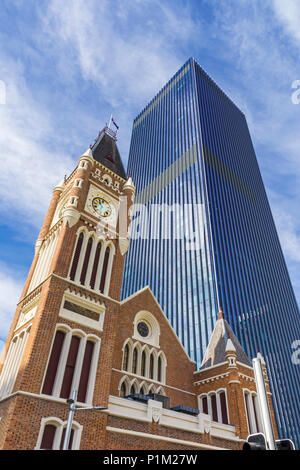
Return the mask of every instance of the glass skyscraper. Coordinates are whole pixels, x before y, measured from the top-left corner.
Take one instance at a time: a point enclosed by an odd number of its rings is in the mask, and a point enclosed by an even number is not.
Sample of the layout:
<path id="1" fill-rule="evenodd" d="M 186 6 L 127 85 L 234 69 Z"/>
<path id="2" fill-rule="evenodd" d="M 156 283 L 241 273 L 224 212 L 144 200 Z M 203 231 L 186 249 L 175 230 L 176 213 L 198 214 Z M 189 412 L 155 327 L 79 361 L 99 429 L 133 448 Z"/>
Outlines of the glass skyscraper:
<path id="1" fill-rule="evenodd" d="M 300 338 L 299 311 L 279 241 L 252 143 L 245 116 L 192 58 L 184 65 L 134 120 L 128 166 L 128 172 L 136 186 L 136 203 L 143 204 L 146 209 L 136 214 L 133 224 L 134 234 L 126 260 L 122 294 L 123 298 L 143 287 L 149 285 L 192 359 L 200 363 L 214 325 L 218 308 L 222 307 L 227 319 L 249 357 L 255 357 L 259 348 L 268 365 L 279 434 L 283 437 L 293 438 L 299 446 L 300 423 L 299 366 L 292 362 L 292 342 Z M 177 236 L 187 224 L 200 235 L 200 245 L 192 250 L 187 237 L 181 238 Z M 169 211 L 170 226 L 159 216 L 155 220 L 153 206 L 164 203 L 173 209 Z M 149 236 L 154 224 L 157 237 Z M 188 219 L 181 214 L 183 209 L 190 214 Z M 145 223 L 138 227 L 142 212 Z M 167 236 L 161 237 L 163 229 L 168 231 Z"/>

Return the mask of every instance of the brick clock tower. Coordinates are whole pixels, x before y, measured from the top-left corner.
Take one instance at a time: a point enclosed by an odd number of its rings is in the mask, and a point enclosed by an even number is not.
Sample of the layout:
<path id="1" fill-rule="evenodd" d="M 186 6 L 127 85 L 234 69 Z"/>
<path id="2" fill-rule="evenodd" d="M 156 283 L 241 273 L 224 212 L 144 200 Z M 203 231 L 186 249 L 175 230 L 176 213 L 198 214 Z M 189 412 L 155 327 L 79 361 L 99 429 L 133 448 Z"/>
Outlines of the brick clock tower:
<path id="1" fill-rule="evenodd" d="M 106 127 L 99 135 L 95 143 L 79 159 L 78 165 L 71 175 L 54 188 L 53 195 L 41 230 L 35 245 L 35 255 L 7 338 L 2 356 L 0 387 L 0 398 L 10 397 L 1 404 L 2 429 L 6 425 L 1 444 L 6 448 L 26 448 L 29 442 L 28 437 L 34 416 L 50 414 L 45 410 L 53 408 L 53 415 L 65 417 L 55 410 L 55 403 L 43 397 L 49 396 L 56 397 L 58 403 L 70 396 L 73 389 L 78 389 L 78 402 L 93 403 L 93 391 L 97 386 L 97 365 L 99 360 L 101 339 L 104 346 L 102 333 L 106 307 L 105 299 L 110 298 L 110 312 L 113 316 L 114 301 L 120 298 L 124 257 L 129 244 L 126 229 L 122 239 L 118 231 L 122 218 L 117 218 L 118 212 L 122 213 L 122 204 L 127 212 L 133 203 L 135 189 L 130 179 L 126 177 L 117 146 L 115 133 Z M 109 384 L 101 384 L 96 403 L 106 406 L 105 389 Z M 109 351 L 102 347 L 103 367 L 110 367 Z M 16 433 L 18 428 L 21 439 L 16 442 Z M 112 334 L 109 328 L 105 331 L 108 336 Z M 125 227 L 129 220 L 126 211 Z"/>
<path id="2" fill-rule="evenodd" d="M 106 126 L 100 133 L 95 143 L 79 159 L 78 165 L 71 175 L 56 186 L 41 230 L 35 245 L 35 255 L 4 348 L 0 365 L 0 449 L 62 449 L 68 416 L 67 399 L 77 390 L 77 408 L 71 430 L 69 449 L 136 449 L 163 450 L 240 449 L 248 434 L 263 430 L 253 371 L 251 364 L 221 310 L 200 370 L 196 371 L 195 363 L 190 359 L 149 287 L 145 287 L 124 300 L 120 301 L 124 260 L 129 244 L 130 209 L 134 200 L 135 189 L 131 179 L 126 177 L 117 146 L 115 133 Z M 264 364 L 265 379 L 273 421 L 276 429 L 267 372 Z M 90 408 L 97 405 L 107 409 L 99 411 Z"/>

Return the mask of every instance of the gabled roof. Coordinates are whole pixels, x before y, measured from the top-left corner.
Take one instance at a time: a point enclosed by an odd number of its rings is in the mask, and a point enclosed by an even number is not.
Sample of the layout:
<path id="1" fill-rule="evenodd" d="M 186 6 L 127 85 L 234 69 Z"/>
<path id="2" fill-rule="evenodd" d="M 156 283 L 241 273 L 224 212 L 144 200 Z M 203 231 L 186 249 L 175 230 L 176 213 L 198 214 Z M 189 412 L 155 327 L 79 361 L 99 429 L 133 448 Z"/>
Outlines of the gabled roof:
<path id="1" fill-rule="evenodd" d="M 100 133 L 95 143 L 91 148 L 94 159 L 124 179 L 127 179 L 126 175 L 119 152 L 114 135 L 108 128 L 104 128 Z"/>
<path id="2" fill-rule="evenodd" d="M 218 315 L 218 319 L 213 332 L 204 357 L 200 370 L 220 364 L 226 362 L 226 350 L 235 350 L 236 356 L 236 360 L 248 366 L 251 366 L 251 363 L 238 340 L 235 335 L 229 324 L 225 319 L 224 313 L 221 310 Z"/>

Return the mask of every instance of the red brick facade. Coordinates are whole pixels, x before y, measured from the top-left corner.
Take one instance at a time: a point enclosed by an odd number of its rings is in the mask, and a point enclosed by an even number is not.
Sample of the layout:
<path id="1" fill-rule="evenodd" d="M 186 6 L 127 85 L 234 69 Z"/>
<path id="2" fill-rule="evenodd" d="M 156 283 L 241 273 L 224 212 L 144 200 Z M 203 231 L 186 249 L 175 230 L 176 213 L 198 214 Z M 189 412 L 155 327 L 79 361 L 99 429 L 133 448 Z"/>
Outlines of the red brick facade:
<path id="1" fill-rule="evenodd" d="M 244 391 L 256 392 L 252 368 L 236 361 L 234 366 L 230 365 L 229 354 L 224 363 L 196 371 L 195 363 L 191 361 L 149 288 L 145 288 L 120 303 L 121 284 L 126 247 L 118 239 L 119 224 L 116 228 L 116 238 L 111 241 L 114 247 L 108 290 L 105 294 L 70 278 L 70 269 L 80 230 L 85 228 L 85 237 L 96 233 L 98 219 L 87 207 L 87 199 L 91 188 L 117 204 L 121 197 L 126 198 L 128 211 L 133 201 L 134 191 L 133 185 L 92 159 L 90 151 L 79 158 L 79 165 L 67 180 L 56 187 L 36 245 L 36 253 L 5 344 L 6 363 L 0 365 L 0 392 L 4 390 L 0 400 L 0 449 L 33 449 L 40 448 L 44 424 L 53 422 L 64 427 L 68 416 L 68 406 L 65 399 L 59 396 L 59 376 L 54 379 L 58 392 L 51 395 L 41 394 L 55 333 L 58 327 L 71 337 L 79 335 L 83 344 L 92 338 L 94 351 L 99 350 L 95 367 L 90 369 L 88 389 L 92 399 L 78 406 L 100 405 L 109 408 L 104 411 L 87 410 L 75 413 L 76 435 L 74 446 L 81 449 L 192 449 L 218 448 L 239 449 L 249 433 Z M 195 416 L 164 408 L 155 400 L 144 403 L 121 398 L 123 381 L 127 392 L 158 392 L 170 398 L 170 408 L 180 405 L 198 410 L 200 395 L 224 389 L 227 397 L 228 424 L 212 421 L 206 413 Z M 49 241 L 49 254 L 44 255 L 45 261 L 38 263 L 43 246 L 59 230 L 53 252 Z M 145 322 L 150 330 L 148 337 L 141 336 L 136 329 L 139 322 Z M 32 282 L 36 268 L 42 272 L 48 261 L 48 268 L 36 286 Z M 77 356 L 73 379 L 81 380 L 82 371 L 78 365 L 80 350 Z M 66 300 L 73 306 L 79 304 L 75 313 L 65 306 Z M 130 350 L 127 363 L 124 358 L 126 341 Z M 13 356 L 9 351 L 12 341 L 16 343 Z M 28 330 L 26 342 L 22 333 Z M 63 208 L 59 205 L 67 200 Z M 270 397 L 270 407 L 274 416 Z"/>

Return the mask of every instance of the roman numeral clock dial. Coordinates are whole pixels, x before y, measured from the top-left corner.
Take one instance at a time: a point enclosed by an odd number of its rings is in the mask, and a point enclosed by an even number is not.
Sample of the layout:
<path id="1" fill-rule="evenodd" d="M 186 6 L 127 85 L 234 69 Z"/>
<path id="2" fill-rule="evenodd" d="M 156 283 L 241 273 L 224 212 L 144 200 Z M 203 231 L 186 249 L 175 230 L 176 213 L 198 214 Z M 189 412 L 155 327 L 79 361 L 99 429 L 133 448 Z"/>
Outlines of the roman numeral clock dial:
<path id="1" fill-rule="evenodd" d="M 96 214 L 101 217 L 108 217 L 111 215 L 112 211 L 110 204 L 103 198 L 98 196 L 92 199 L 92 207 Z"/>

